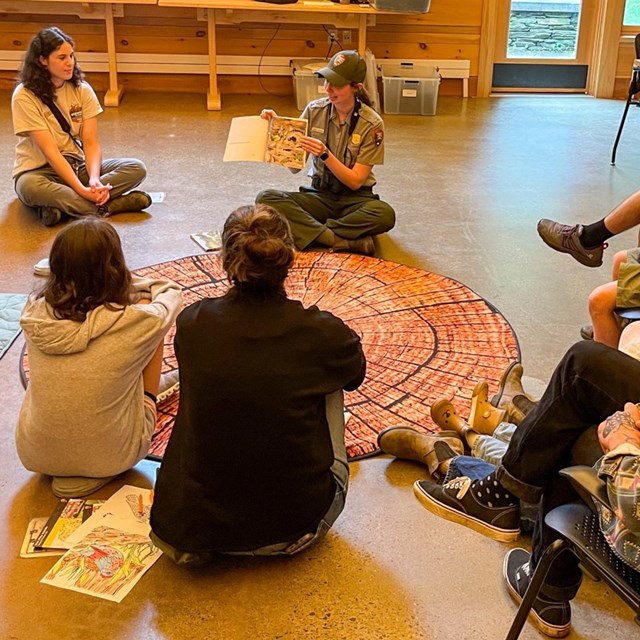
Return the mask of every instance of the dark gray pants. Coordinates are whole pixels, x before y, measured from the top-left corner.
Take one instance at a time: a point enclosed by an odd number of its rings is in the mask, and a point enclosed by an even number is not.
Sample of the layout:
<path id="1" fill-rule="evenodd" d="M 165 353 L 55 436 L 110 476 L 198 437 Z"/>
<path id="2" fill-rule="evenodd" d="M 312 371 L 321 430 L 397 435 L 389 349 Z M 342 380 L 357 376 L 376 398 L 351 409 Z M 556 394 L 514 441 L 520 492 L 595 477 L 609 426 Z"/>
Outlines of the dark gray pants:
<path id="1" fill-rule="evenodd" d="M 289 192 L 274 190 L 265 190 L 258 194 L 255 202 L 270 205 L 289 221 L 296 246 L 300 250 L 304 249 L 320 236 L 326 229 L 330 229 L 339 237 L 350 240 L 365 236 L 377 235 L 389 231 L 395 225 L 395 212 L 391 206 L 369 191 L 337 194 L 306 187 L 302 187 L 299 192 Z"/>
<path id="2" fill-rule="evenodd" d="M 77 217 L 96 214 L 97 208 L 95 204 L 79 195 L 60 178 L 54 169 L 49 165 L 20 174 L 15 182 L 15 190 L 19 198 L 25 205 L 36 208 L 44 206 L 56 208 L 70 216 Z M 141 183 L 146 177 L 146 168 L 143 162 L 134 158 L 118 158 L 102 160 L 101 171 L 101 183 L 106 184 L 111 184 L 110 200 L 133 189 Z M 89 180 L 86 165 L 82 162 L 77 169 L 77 174 L 80 182 L 87 187 Z"/>

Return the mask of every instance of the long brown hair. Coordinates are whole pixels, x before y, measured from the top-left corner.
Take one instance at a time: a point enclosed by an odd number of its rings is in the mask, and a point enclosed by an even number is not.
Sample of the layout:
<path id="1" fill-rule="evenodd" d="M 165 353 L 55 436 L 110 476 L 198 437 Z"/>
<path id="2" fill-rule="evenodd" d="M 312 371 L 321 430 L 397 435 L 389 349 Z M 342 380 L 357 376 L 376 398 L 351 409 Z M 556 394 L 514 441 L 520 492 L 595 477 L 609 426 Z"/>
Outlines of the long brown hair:
<path id="1" fill-rule="evenodd" d="M 225 223 L 222 234 L 222 254 L 223 266 L 230 281 L 238 288 L 255 293 L 284 293 L 284 282 L 294 258 L 295 250 L 290 228 L 286 219 L 270 206 L 262 204 L 252 206 L 243 206 L 231 213 Z"/>
<path id="2" fill-rule="evenodd" d="M 113 227 L 107 222 L 92 216 L 76 220 L 59 232 L 54 241 L 50 254 L 50 274 L 44 287 L 38 297 L 43 297 L 52 308 L 56 318 L 78 321 L 84 321 L 88 312 L 102 305 L 112 310 L 122 309 L 129 303 L 132 286 L 131 275 L 126 265 L 119 236 Z"/>
<path id="3" fill-rule="evenodd" d="M 26 88 L 30 90 L 44 102 L 54 102 L 55 90 L 49 71 L 40 61 L 40 57 L 47 58 L 66 42 L 75 48 L 74 40 L 57 27 L 46 27 L 33 37 L 29 44 L 19 76 L 18 81 L 23 83 Z M 72 77 L 69 81 L 75 86 L 79 86 L 83 79 L 83 73 L 74 58 L 74 68 Z"/>

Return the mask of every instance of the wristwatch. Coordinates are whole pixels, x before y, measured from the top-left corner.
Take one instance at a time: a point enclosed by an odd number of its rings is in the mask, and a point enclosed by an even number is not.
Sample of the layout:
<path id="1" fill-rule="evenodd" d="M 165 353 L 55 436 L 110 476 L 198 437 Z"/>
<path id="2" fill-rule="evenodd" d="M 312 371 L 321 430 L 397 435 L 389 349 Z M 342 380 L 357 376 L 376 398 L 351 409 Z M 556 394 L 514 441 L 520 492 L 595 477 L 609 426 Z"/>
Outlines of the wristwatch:
<path id="1" fill-rule="evenodd" d="M 325 161 L 328 159 L 329 155 L 329 151 L 327 150 L 326 150 L 321 154 L 319 156 L 320 160 Z"/>

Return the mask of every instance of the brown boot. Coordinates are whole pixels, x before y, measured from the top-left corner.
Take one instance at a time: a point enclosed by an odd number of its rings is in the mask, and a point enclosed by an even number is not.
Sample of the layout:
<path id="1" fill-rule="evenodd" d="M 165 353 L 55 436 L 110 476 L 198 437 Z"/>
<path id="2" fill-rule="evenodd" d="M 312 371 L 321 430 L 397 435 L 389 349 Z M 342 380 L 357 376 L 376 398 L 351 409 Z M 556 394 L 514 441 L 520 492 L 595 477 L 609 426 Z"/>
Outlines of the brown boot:
<path id="1" fill-rule="evenodd" d="M 435 443 L 440 441 L 445 442 L 455 451 L 463 455 L 463 443 L 454 432 L 445 432 L 437 434 L 427 434 L 419 432 L 409 426 L 400 426 L 389 427 L 380 432 L 377 440 L 379 448 L 385 453 L 392 455 L 398 458 L 418 461 L 426 465 L 431 476 L 438 470 L 439 461 L 435 451 Z"/>
<path id="2" fill-rule="evenodd" d="M 491 400 L 491 404 L 499 409 L 505 410 L 508 415 L 508 419 L 515 424 L 518 424 L 537 402 L 523 390 L 522 383 L 523 367 L 521 363 L 517 362 L 512 362 L 503 373 L 499 381 L 499 386 L 498 393 L 493 396 Z M 513 402 L 517 397 L 517 402 Z"/>
<path id="3" fill-rule="evenodd" d="M 506 410 L 494 407 L 488 400 L 488 386 L 486 380 L 481 380 L 476 385 L 472 392 L 472 400 L 469 419 L 469 423 L 472 429 L 481 434 L 492 435 L 498 425 L 506 419 L 507 414 Z"/>
<path id="4" fill-rule="evenodd" d="M 467 430 L 471 427 L 458 415 L 457 411 L 450 400 L 446 398 L 442 398 L 431 405 L 430 414 L 433 421 L 443 430 L 452 430 L 460 436 Z"/>
<path id="5" fill-rule="evenodd" d="M 109 201 L 102 209 L 102 216 L 106 217 L 120 213 L 131 212 L 140 212 L 152 205 L 152 200 L 148 193 L 140 190 L 135 190 L 124 195 L 118 196 Z"/>
<path id="6" fill-rule="evenodd" d="M 342 238 L 336 236 L 336 240 L 334 245 L 332 248 L 332 252 L 343 252 L 359 254 L 367 256 L 375 256 L 375 244 L 372 236 L 364 236 L 354 240 L 349 240 Z"/>

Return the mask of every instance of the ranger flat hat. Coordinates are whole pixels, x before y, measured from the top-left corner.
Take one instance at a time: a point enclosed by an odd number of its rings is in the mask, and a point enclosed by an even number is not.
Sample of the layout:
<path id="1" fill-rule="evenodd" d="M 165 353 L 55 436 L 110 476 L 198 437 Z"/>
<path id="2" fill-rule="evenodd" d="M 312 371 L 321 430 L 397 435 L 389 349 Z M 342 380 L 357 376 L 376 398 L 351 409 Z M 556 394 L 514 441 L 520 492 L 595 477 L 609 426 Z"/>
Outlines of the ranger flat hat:
<path id="1" fill-rule="evenodd" d="M 366 62 L 356 50 L 346 50 L 337 53 L 332 57 L 327 66 L 315 72 L 318 75 L 326 79 L 332 85 L 336 87 L 343 87 L 354 82 L 357 83 L 363 83 L 366 75 Z"/>

